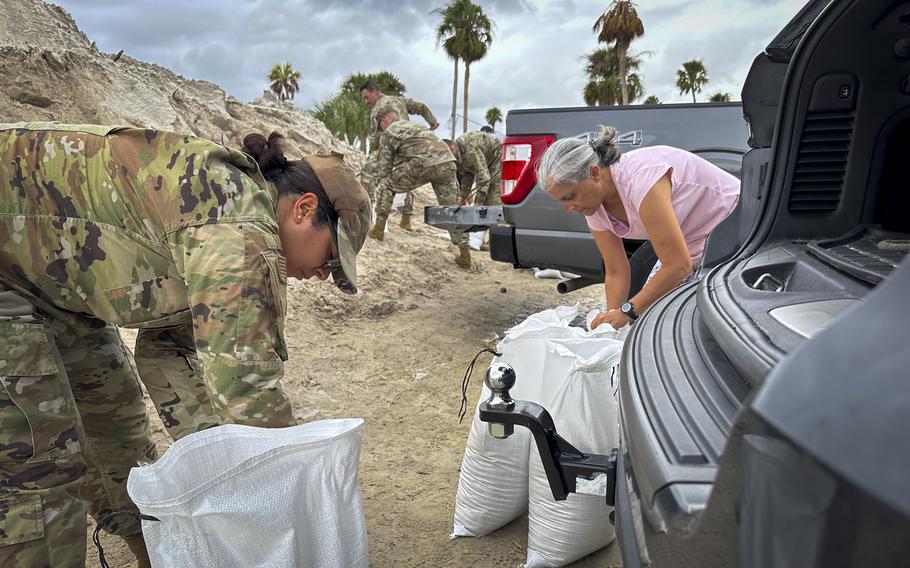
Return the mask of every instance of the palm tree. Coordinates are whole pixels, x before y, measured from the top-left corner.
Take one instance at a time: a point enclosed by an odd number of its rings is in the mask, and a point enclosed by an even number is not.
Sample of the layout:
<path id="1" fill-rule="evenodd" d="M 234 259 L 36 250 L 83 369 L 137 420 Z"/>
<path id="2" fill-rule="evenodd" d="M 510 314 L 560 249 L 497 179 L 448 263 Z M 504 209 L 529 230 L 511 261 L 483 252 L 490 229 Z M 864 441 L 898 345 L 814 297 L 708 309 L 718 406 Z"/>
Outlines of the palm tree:
<path id="1" fill-rule="evenodd" d="M 657 96 L 655 95 L 650 95 L 644 100 L 643 104 L 647 104 L 651 105 L 656 104 L 660 104 L 661 102 Z"/>
<path id="2" fill-rule="evenodd" d="M 301 78 L 301 74 L 293 69 L 292 65 L 288 63 L 281 64 L 277 63 L 271 70 L 268 76 L 268 80 L 271 81 L 270 90 L 276 94 L 280 101 L 292 100 L 299 89 L 299 82 Z"/>
<path id="3" fill-rule="evenodd" d="M 501 110 L 497 107 L 491 107 L 486 111 L 485 118 L 490 127 L 494 129 L 496 124 L 502 122 L 503 119 Z"/>
<path id="4" fill-rule="evenodd" d="M 369 134 L 369 109 L 356 94 L 348 92 L 340 92 L 325 101 L 316 104 L 312 112 L 314 117 L 323 122 L 332 134 L 352 145 L 359 142 L 361 147 L 364 147 Z"/>
<path id="5" fill-rule="evenodd" d="M 613 105 L 620 104 L 622 100 L 622 89 L 619 70 L 619 60 L 613 47 L 598 48 L 585 56 L 586 64 L 584 69 L 589 79 L 583 90 L 584 101 L 590 106 L 597 105 Z M 627 54 L 626 69 L 626 80 L 628 101 L 633 101 L 643 95 L 644 91 L 640 78 L 634 71 L 638 70 L 641 64 L 641 58 L 639 54 Z"/>
<path id="6" fill-rule="evenodd" d="M 694 59 L 683 63 L 681 69 L 677 70 L 677 80 L 676 84 L 680 91 L 680 94 L 691 93 L 693 98 L 693 103 L 696 102 L 696 93 L 699 93 L 709 80 L 706 68 L 702 60 Z"/>
<path id="7" fill-rule="evenodd" d="M 481 7 L 468 0 L 452 0 L 448 5 L 431 13 L 442 15 L 442 20 L 436 29 L 437 44 L 441 43 L 448 56 L 455 61 L 455 77 L 453 83 L 452 137 L 454 138 L 457 100 L 457 76 L 459 59 L 465 63 L 463 129 L 467 132 L 470 70 L 470 64 L 484 58 L 493 39 L 493 23 L 486 15 Z"/>
<path id="8" fill-rule="evenodd" d="M 384 70 L 379 72 L 366 74 L 358 72 L 350 75 L 342 82 L 341 89 L 342 92 L 352 92 L 359 96 L 362 85 L 369 80 L 373 80 L 384 94 L 395 96 L 401 96 L 405 94 L 406 90 L 406 86 L 399 78 L 389 71 Z"/>
<path id="9" fill-rule="evenodd" d="M 629 104 L 630 101 L 626 68 L 628 48 L 632 40 L 644 34 L 643 24 L 636 11 L 635 6 L 631 0 L 613 0 L 609 10 L 604 11 L 592 27 L 592 31 L 597 34 L 597 40 L 602 43 L 612 43 L 617 55 L 618 61 L 622 105 Z"/>
<path id="10" fill-rule="evenodd" d="M 709 102 L 730 102 L 732 98 L 730 93 L 718 91 L 709 97 Z"/>

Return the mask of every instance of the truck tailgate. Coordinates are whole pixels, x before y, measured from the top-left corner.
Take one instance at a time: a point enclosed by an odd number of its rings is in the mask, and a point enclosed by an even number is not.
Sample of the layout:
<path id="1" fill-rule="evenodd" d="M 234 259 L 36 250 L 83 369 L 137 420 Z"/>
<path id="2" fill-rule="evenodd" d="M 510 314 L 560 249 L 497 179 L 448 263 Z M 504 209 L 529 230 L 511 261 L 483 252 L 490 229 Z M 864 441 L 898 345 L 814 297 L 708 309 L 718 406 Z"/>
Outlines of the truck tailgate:
<path id="1" fill-rule="evenodd" d="M 441 229 L 465 232 L 484 231 L 495 225 L 504 223 L 502 206 L 465 206 L 450 205 L 446 206 L 429 206 L 424 208 L 424 223 Z"/>

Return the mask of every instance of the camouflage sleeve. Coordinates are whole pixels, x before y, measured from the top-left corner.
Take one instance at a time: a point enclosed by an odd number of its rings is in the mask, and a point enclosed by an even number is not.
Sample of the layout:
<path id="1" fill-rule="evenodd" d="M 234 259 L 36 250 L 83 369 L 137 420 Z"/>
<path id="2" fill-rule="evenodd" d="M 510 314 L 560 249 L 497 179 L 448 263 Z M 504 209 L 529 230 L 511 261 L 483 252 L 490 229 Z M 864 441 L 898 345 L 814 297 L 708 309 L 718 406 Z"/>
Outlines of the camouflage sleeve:
<path id="1" fill-rule="evenodd" d="M 269 427 L 294 425 L 290 404 L 277 383 L 283 374 L 283 362 L 287 357 L 283 334 L 287 276 L 278 238 L 273 229 L 261 223 L 210 223 L 209 224 L 181 229 L 169 234 L 169 243 L 187 287 L 187 295 L 193 318 L 193 330 L 196 350 L 203 368 L 203 378 L 216 412 L 226 421 Z"/>
<path id="2" fill-rule="evenodd" d="M 368 140 L 369 144 L 368 153 L 372 154 L 377 150 L 380 139 L 382 133 L 380 129 L 379 118 L 375 105 L 371 110 L 370 115 L 370 132 Z"/>
<path id="3" fill-rule="evenodd" d="M 464 157 L 466 163 L 473 176 L 473 180 L 476 185 L 476 194 L 485 193 L 490 183 L 491 177 L 485 158 L 482 152 L 475 148 L 469 148 Z"/>
<path id="4" fill-rule="evenodd" d="M 368 153 L 372 154 L 372 153 L 376 152 L 377 146 L 379 143 L 381 133 L 375 130 L 369 137 L 369 149 Z"/>
<path id="5" fill-rule="evenodd" d="M 414 114 L 419 115 L 427 122 L 431 129 L 437 128 L 439 124 L 436 118 L 431 111 L 425 104 L 410 98 L 404 97 L 405 102 L 408 113 L 414 115 Z"/>
<path id="6" fill-rule="evenodd" d="M 468 197 L 470 196 L 474 183 L 474 174 L 466 172 L 459 178 L 460 188 L 460 195 L 462 202 L 467 203 Z"/>

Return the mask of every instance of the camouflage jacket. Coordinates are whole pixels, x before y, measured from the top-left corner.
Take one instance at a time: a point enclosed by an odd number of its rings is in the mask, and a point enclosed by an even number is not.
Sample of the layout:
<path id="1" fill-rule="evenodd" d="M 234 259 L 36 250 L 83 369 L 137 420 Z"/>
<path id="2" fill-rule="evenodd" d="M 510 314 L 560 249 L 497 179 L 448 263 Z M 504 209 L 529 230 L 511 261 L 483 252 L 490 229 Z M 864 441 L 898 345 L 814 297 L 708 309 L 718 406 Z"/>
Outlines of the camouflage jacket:
<path id="1" fill-rule="evenodd" d="M 390 177 L 393 168 L 409 163 L 424 167 L 428 167 L 444 163 L 454 162 L 455 158 L 452 154 L 447 145 L 432 132 L 424 127 L 407 121 L 400 120 L 393 123 L 381 135 L 375 166 L 375 174 L 378 179 L 386 179 Z"/>
<path id="2" fill-rule="evenodd" d="M 282 334 L 287 279 L 275 219 L 276 195 L 249 156 L 212 142 L 169 132 L 134 128 L 34 123 L 0 126 L 0 280 L 34 302 L 37 307 L 56 317 L 86 317 L 127 327 L 165 327 L 192 316 L 196 348 L 204 368 L 206 383 L 243 380 L 270 383 L 280 378 L 287 355 Z"/>
<path id="3" fill-rule="evenodd" d="M 408 121 L 411 114 L 417 114 L 424 118 L 431 128 L 439 125 L 438 121 L 426 105 L 408 97 L 383 95 L 372 107 L 370 119 L 370 152 L 377 148 L 381 136 L 380 125 L 380 118 L 393 110 L 401 121 Z"/>
<path id="4" fill-rule="evenodd" d="M 494 137 L 482 132 L 466 132 L 455 140 L 458 151 L 457 162 L 457 173 L 463 194 L 467 194 L 476 183 L 477 192 L 485 192 L 493 177 L 492 172 L 501 170 L 502 144 Z M 498 191 L 500 188 L 488 188 L 492 191 Z"/>

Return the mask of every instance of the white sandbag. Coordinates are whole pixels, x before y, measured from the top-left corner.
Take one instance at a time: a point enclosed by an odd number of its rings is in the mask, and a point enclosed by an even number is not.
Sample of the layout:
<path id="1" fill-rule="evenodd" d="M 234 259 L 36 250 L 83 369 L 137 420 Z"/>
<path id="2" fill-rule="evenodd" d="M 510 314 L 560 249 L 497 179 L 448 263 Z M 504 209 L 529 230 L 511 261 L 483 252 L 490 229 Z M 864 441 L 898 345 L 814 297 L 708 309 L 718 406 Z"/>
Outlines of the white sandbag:
<path id="1" fill-rule="evenodd" d="M 239 567 L 286 568 L 368 567 L 367 538 L 357 474 L 363 423 L 360 419 L 318 421 L 292 427 L 271 429 L 229 424 L 194 433 L 174 443 L 156 463 L 131 469 L 127 491 L 142 513 L 156 517 L 160 521 L 143 521 L 143 532 L 152 564 L 155 568 Z"/>
<path id="2" fill-rule="evenodd" d="M 534 268 L 535 273 L 534 274 L 535 278 L 542 279 L 554 279 L 567 280 L 577 278 L 578 275 L 569 272 L 565 272 L 553 269 L 548 269 Z"/>
<path id="3" fill-rule="evenodd" d="M 468 233 L 469 246 L 471 249 L 479 251 L 483 243 L 487 233 L 486 231 L 476 231 Z"/>
<path id="4" fill-rule="evenodd" d="M 579 339 L 551 340 L 547 342 L 546 378 L 541 393 L 542 404 L 548 409 L 561 436 L 583 452 L 606 454 L 619 443 L 618 402 L 616 398 L 618 383 L 618 368 L 624 334 L 603 326 Z M 611 508 L 606 505 L 604 497 L 571 493 L 565 501 L 554 501 L 536 446 L 532 444 L 529 453 L 529 508 L 527 568 L 546 568 L 564 566 L 608 545 L 615 537 L 609 518 Z"/>
<path id="5" fill-rule="evenodd" d="M 481 422 L 476 408 L 461 468 L 456 498 L 453 537 L 472 536 L 483 536 L 505 525 L 527 510 L 529 430 L 517 426 L 513 435 L 506 439 L 496 439 L 489 435 L 487 423 Z M 517 382 L 511 393 L 514 399 L 539 401 L 547 339 L 577 337 L 585 333 L 584 329 L 568 326 L 578 314 L 578 306 L 566 306 L 533 314 L 507 332 L 496 348 L 502 355 L 501 360 L 513 366 L 516 372 Z M 485 401 L 491 393 L 484 385 L 479 401 Z"/>

